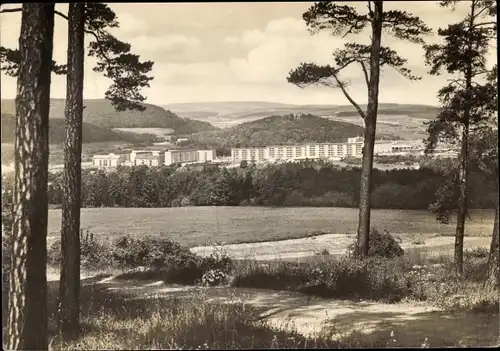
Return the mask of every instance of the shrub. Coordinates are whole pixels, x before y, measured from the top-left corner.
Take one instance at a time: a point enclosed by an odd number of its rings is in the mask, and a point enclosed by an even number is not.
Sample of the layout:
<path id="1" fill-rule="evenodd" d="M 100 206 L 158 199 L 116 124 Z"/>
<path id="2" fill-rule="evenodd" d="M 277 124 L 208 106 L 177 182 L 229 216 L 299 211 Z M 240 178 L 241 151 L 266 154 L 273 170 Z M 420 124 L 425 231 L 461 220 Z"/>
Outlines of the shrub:
<path id="1" fill-rule="evenodd" d="M 139 238 L 128 236 L 124 236 L 119 238 L 113 242 L 112 251 L 112 255 L 115 262 L 124 267 L 134 268 L 143 267 L 147 269 L 159 270 L 163 273 L 164 281 L 169 282 L 187 284 L 191 284 L 202 281 L 203 274 L 211 270 L 220 272 L 227 274 L 231 268 L 231 261 L 225 254 L 215 253 L 205 258 L 200 257 L 193 253 L 187 248 L 166 238 L 148 236 Z M 214 285 L 217 279 L 213 280 L 207 276 L 207 281 L 213 281 Z"/>
<path id="2" fill-rule="evenodd" d="M 345 257 L 338 259 L 326 256 L 321 262 L 308 263 L 284 262 L 257 265 L 251 263 L 246 267 L 239 267 L 234 278 L 233 285 L 238 286 L 297 291 L 317 296 L 336 298 L 348 298 L 377 300 L 398 301 L 411 292 L 411 279 L 406 275 L 410 268 L 409 263 L 401 259 L 389 259 L 373 257 L 365 260 L 361 260 Z"/>
<path id="3" fill-rule="evenodd" d="M 101 240 L 92 233 L 88 231 L 80 230 L 80 241 L 81 267 L 89 269 L 100 269 L 108 267 L 113 264 L 110 252 L 110 244 L 102 240 Z M 60 239 L 56 239 L 49 248 L 47 254 L 47 261 L 49 265 L 55 266 L 59 266 L 62 260 L 61 249 L 61 243 Z"/>
<path id="4" fill-rule="evenodd" d="M 376 229 L 372 229 L 370 233 L 369 240 L 369 249 L 368 256 L 373 257 L 375 256 L 380 257 L 391 258 L 400 257 L 404 255 L 404 251 L 400 245 L 401 240 L 392 236 L 388 231 L 381 232 Z M 359 257 L 358 247 L 355 242 L 348 246 L 347 252 L 349 257 Z"/>
<path id="5" fill-rule="evenodd" d="M 489 257 L 489 253 L 488 249 L 482 247 L 478 247 L 473 249 L 468 249 L 464 250 L 464 257 L 467 258 L 487 258 Z"/>
<path id="6" fill-rule="evenodd" d="M 311 277 L 306 283 L 299 286 L 298 291 L 326 297 L 343 298 L 347 298 L 394 301 L 399 301 L 410 292 L 411 287 L 411 283 L 406 274 L 409 266 L 404 260 L 390 260 L 382 258 L 370 258 L 363 261 L 346 257 L 336 260 L 332 260 L 320 268 L 315 268 L 309 273 Z"/>

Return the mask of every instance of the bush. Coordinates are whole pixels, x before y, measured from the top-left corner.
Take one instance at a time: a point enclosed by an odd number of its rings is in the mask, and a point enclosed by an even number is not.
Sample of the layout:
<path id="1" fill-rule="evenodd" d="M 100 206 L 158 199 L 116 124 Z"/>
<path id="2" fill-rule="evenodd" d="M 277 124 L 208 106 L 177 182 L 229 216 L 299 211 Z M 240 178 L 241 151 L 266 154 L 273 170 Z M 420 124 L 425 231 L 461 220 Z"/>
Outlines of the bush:
<path id="1" fill-rule="evenodd" d="M 482 247 L 478 247 L 478 248 L 464 250 L 464 257 L 467 258 L 487 258 L 489 257 L 489 253 L 488 249 Z"/>
<path id="2" fill-rule="evenodd" d="M 247 287 L 297 291 L 312 295 L 333 298 L 346 298 L 394 301 L 400 300 L 411 292 L 411 280 L 407 273 L 411 267 L 407 261 L 373 257 L 365 260 L 361 260 L 345 257 L 337 259 L 326 256 L 321 262 L 308 263 L 282 262 L 258 265 L 252 263 L 245 267 L 240 267 L 233 281 L 233 285 Z"/>
<path id="3" fill-rule="evenodd" d="M 400 245 L 401 240 L 390 235 L 391 234 L 387 231 L 380 232 L 376 229 L 372 229 L 370 233 L 369 240 L 369 248 L 368 257 L 378 257 L 391 258 L 400 257 L 404 255 L 404 251 Z M 348 246 L 347 252 L 349 257 L 359 257 L 359 251 L 356 241 Z"/>
<path id="4" fill-rule="evenodd" d="M 112 256 L 114 261 L 122 267 L 135 268 L 141 267 L 161 271 L 165 281 L 175 283 L 190 284 L 201 282 L 203 277 L 204 273 L 213 270 L 211 279 L 207 275 L 206 282 L 210 281 L 214 284 L 218 283 L 220 279 L 213 278 L 218 275 L 213 272 L 217 271 L 226 274 L 231 270 L 231 260 L 225 255 L 216 253 L 204 258 L 200 257 L 193 253 L 187 248 L 166 238 L 148 236 L 139 238 L 125 236 L 119 238 L 113 242 L 112 249 Z"/>
<path id="5" fill-rule="evenodd" d="M 89 269 L 102 269 L 113 265 L 112 258 L 110 252 L 110 246 L 106 241 L 101 240 L 92 233 L 88 231 L 80 230 L 80 243 L 81 267 Z M 59 266 L 62 260 L 61 249 L 61 239 L 56 239 L 49 248 L 47 254 L 47 264 L 54 266 Z"/>

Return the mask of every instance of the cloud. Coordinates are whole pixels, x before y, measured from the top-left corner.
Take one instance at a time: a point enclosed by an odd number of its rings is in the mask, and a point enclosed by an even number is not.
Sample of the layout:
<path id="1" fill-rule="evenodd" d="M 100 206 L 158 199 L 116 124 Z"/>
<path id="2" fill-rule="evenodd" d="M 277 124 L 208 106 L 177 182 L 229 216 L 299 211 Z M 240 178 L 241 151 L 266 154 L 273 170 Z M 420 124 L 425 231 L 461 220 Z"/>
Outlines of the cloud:
<path id="1" fill-rule="evenodd" d="M 343 46 L 347 41 L 369 43 L 369 31 L 346 38 L 335 37 L 326 32 L 315 35 L 309 33 L 301 16 L 311 3 L 274 3 L 270 3 L 166 4 L 115 4 L 109 5 L 116 11 L 121 27 L 113 30 L 117 37 L 132 44 L 132 52 L 139 54 L 143 60 L 155 61 L 152 74 L 155 78 L 144 92 L 150 103 L 164 104 L 183 101 L 234 100 L 256 100 L 281 101 L 291 103 L 323 103 L 346 104 L 346 99 L 339 90 L 318 87 L 298 88 L 286 82 L 287 73 L 302 62 L 314 62 L 320 64 L 333 64 L 333 50 Z M 400 55 L 408 60 L 408 67 L 413 69 L 415 74 L 424 76 L 421 82 L 410 82 L 392 69 L 383 69 L 380 92 L 381 102 L 404 102 L 437 103 L 435 98 L 437 90 L 446 83 L 445 77 L 432 77 L 427 75 L 423 59 L 423 51 L 420 46 L 394 39 L 389 32 L 383 34 L 383 44 L 397 50 Z M 384 10 L 403 9 L 421 17 L 427 24 L 435 29 L 457 21 L 468 11 L 461 2 L 455 12 L 439 8 L 435 2 L 384 2 Z M 102 98 L 109 82 L 98 73 L 92 71 L 94 60 L 86 58 L 85 75 L 85 98 Z M 16 47 L 19 34 L 20 14 L 10 14 L 3 16 L 0 25 L 3 46 Z M 359 67 L 353 66 L 342 73 L 342 78 L 350 82 L 349 92 L 361 103 L 366 101 L 366 85 Z M 56 18 L 54 57 L 60 63 L 66 62 L 67 24 L 62 19 Z M 2 75 L 2 97 L 15 97 L 16 80 Z M 52 90 L 53 97 L 65 97 L 65 77 L 53 77 Z M 366 12 L 366 3 L 357 2 L 350 4 L 361 11 Z M 496 62 L 496 51 L 494 47 L 488 61 Z M 67 4 L 56 6 L 63 12 L 67 11 Z M 439 37 L 428 37 L 430 43 L 440 41 Z"/>

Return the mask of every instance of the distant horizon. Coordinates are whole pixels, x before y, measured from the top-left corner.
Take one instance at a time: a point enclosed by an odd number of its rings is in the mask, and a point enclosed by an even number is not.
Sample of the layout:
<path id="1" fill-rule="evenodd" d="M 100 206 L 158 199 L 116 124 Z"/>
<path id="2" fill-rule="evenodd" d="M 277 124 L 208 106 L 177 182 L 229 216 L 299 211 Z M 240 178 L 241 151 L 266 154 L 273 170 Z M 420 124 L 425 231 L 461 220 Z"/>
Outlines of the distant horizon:
<path id="1" fill-rule="evenodd" d="M 300 107 L 301 106 L 330 106 L 334 107 L 353 106 L 349 103 L 339 104 L 315 103 L 304 103 L 300 104 L 296 103 L 290 103 L 278 101 L 254 100 L 228 100 L 206 101 L 201 100 L 199 101 L 185 101 L 181 102 L 161 103 L 157 103 L 146 100 L 142 103 L 161 107 L 175 105 L 200 104 L 210 104 L 233 103 L 259 103 L 294 106 Z M 379 101 L 379 105 L 381 104 L 404 105 L 413 105 L 434 107 L 439 108 L 439 105 L 428 104 L 424 103 L 402 102 L 395 102 Z M 50 100 L 65 100 L 67 97 L 51 97 Z M 108 100 L 105 98 L 85 98 L 84 96 L 84 100 Z M 15 100 L 15 98 L 2 96 L 0 100 Z M 359 105 L 363 106 L 368 104 L 365 102 L 359 103 Z"/>
<path id="2" fill-rule="evenodd" d="M 112 3 L 108 6 L 115 11 L 121 26 L 110 31 L 119 39 L 131 44 L 133 53 L 140 55 L 141 59 L 154 61 L 149 88 L 142 89 L 141 94 L 147 98 L 146 103 L 162 106 L 178 103 L 196 103 L 240 101 L 264 101 L 294 105 L 349 105 L 348 101 L 340 89 L 312 85 L 303 89 L 287 82 L 288 72 L 304 62 L 313 62 L 322 65 L 335 63 L 331 54 L 348 42 L 368 44 L 370 32 L 368 28 L 347 38 L 333 36 L 327 31 L 311 36 L 302 15 L 311 6 L 312 2 L 275 3 L 271 2 L 226 3 Z M 421 45 L 397 39 L 389 33 L 383 35 L 383 45 L 395 50 L 406 60 L 406 67 L 422 80 L 410 81 L 394 70 L 382 66 L 380 74 L 379 102 L 420 105 L 423 100 L 430 106 L 439 106 L 438 92 L 451 76 L 445 72 L 438 76 L 428 75 L 429 67 L 425 64 L 424 51 Z M 404 10 L 422 19 L 435 33 L 423 38 L 428 45 L 438 43 L 442 40 L 435 34 L 437 29 L 459 21 L 467 14 L 468 5 L 458 2 L 453 12 L 430 1 L 390 1 L 384 6 L 386 10 Z M 97 60 L 92 57 L 85 57 L 84 96 L 91 98 L 103 98 L 111 82 L 100 73 L 93 71 Z M 348 91 L 354 101 L 360 104 L 367 104 L 367 87 L 362 72 L 355 66 L 350 67 L 341 74 L 341 79 L 349 83 Z M 2 45 L 8 48 L 18 47 L 21 18 L 20 11 L 2 17 L 2 36 Z M 61 64 L 67 61 L 67 23 L 57 15 L 55 22 L 53 60 Z M 2 72 L 1 97 L 15 98 L 17 90 L 17 79 Z M 51 75 L 51 96 L 64 98 L 66 94 L 66 76 Z M 496 42 L 492 42 L 487 58 L 489 68 L 497 61 Z M 360 11 L 366 12 L 365 5 L 359 2 L 345 2 Z M 62 14 L 67 12 L 68 4 L 59 3 L 55 6 Z M 2 8 L 16 7 L 16 4 L 5 4 Z"/>

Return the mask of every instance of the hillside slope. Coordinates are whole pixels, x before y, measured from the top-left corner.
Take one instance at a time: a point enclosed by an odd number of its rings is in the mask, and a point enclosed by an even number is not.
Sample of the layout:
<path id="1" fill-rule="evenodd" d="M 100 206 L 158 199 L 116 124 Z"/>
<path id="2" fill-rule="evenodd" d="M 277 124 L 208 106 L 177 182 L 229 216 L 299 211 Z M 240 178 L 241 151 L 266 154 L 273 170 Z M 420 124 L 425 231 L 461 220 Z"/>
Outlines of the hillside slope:
<path id="1" fill-rule="evenodd" d="M 311 114 L 319 116 L 346 117 L 359 118 L 357 111 L 350 105 L 297 105 L 254 101 L 256 102 L 214 102 L 171 104 L 164 106 L 182 117 L 188 117 L 208 122 L 216 126 L 223 127 L 228 127 L 273 115 L 282 115 L 294 113 L 300 113 Z M 415 118 L 430 119 L 434 119 L 440 110 L 440 107 L 425 105 L 407 104 L 381 103 L 379 106 L 379 117 L 401 115 Z M 361 105 L 361 108 L 366 109 L 366 105 Z"/>
<path id="2" fill-rule="evenodd" d="M 116 111 L 109 101 L 104 99 L 88 99 L 84 101 L 84 121 L 97 126 L 107 128 L 171 128 L 175 130 L 175 134 L 189 134 L 197 132 L 216 129 L 210 123 L 183 118 L 180 117 L 170 111 L 158 106 L 150 104 L 142 104 L 147 108 L 143 111 Z M 60 119 L 64 118 L 65 99 L 51 99 L 50 119 Z M 2 114 L 15 114 L 15 103 L 13 99 L 2 99 L 1 104 Z"/>
<path id="3" fill-rule="evenodd" d="M 189 141 L 183 145 L 193 147 L 197 146 L 224 147 L 263 146 L 282 144 L 292 144 L 312 142 L 342 142 L 346 141 L 348 137 L 353 137 L 363 134 L 363 128 L 350 123 L 330 120 L 312 115 L 302 115 L 296 117 L 292 115 L 286 115 L 284 116 L 273 116 L 246 123 L 222 130 L 197 133 L 192 135 Z"/>
<path id="4" fill-rule="evenodd" d="M 134 144 L 134 143 L 153 142 L 158 141 L 156 136 L 148 134 L 137 134 L 129 132 L 115 131 L 88 123 L 84 122 L 82 134 L 83 143 L 108 142 L 113 141 L 121 141 Z M 65 121 L 62 119 L 51 119 L 49 123 L 49 144 L 59 144 L 63 143 L 66 135 L 65 128 Z M 15 134 L 15 116 L 8 114 L 2 114 L 1 121 L 1 131 L 2 143 L 13 143 Z"/>

